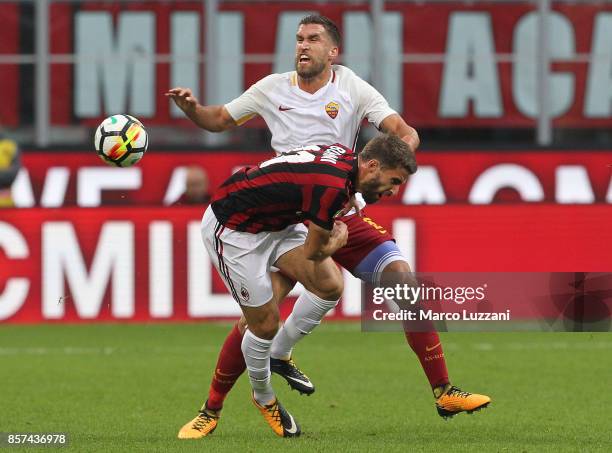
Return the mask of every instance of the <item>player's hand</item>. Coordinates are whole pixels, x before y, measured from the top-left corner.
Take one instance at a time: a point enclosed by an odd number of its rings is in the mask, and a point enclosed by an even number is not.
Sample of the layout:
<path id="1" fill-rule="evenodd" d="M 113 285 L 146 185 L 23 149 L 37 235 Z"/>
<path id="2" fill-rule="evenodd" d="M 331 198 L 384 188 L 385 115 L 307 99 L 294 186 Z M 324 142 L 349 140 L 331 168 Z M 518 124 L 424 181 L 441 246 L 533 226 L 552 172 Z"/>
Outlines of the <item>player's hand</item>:
<path id="1" fill-rule="evenodd" d="M 334 240 L 338 250 L 346 245 L 348 238 L 348 230 L 347 226 L 344 222 L 336 220 L 334 221 L 334 225 L 330 234 L 330 238 Z"/>
<path id="2" fill-rule="evenodd" d="M 169 90 L 165 93 L 165 96 L 171 98 L 180 109 L 187 114 L 194 112 L 198 104 L 198 99 L 193 95 L 192 90 L 188 88 L 177 87 Z"/>

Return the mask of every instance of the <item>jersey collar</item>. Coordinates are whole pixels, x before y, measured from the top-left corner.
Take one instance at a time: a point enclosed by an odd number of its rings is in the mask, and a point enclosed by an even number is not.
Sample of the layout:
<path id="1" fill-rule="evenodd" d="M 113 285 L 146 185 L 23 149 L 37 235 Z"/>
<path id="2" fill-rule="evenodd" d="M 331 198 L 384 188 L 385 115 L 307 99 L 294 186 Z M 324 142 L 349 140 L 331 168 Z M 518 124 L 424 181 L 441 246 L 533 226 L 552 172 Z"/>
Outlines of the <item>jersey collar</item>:
<path id="1" fill-rule="evenodd" d="M 297 73 L 296 71 L 293 71 L 291 78 L 291 86 L 297 94 L 310 99 L 315 99 L 320 97 L 324 95 L 328 88 L 331 84 L 335 83 L 336 77 L 335 71 L 332 66 L 330 78 L 327 83 L 314 93 L 309 93 L 303 90 L 299 87 L 299 83 Z"/>

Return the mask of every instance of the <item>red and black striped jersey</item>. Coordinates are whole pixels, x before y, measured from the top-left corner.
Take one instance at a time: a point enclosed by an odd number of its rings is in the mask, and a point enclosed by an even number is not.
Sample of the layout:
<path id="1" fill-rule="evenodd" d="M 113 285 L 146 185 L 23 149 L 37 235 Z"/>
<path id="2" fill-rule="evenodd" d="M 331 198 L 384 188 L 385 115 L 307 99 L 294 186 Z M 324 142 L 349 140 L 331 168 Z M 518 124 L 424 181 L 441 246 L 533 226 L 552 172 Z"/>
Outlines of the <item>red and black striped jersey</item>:
<path id="1" fill-rule="evenodd" d="M 329 146 L 311 146 L 300 148 L 254 166 L 241 169 L 224 182 L 214 195 L 211 207 L 219 222 L 226 227 L 238 231 L 257 233 L 264 231 L 279 231 L 290 225 L 308 220 L 327 230 L 332 230 L 335 214 L 344 207 L 354 193 L 357 174 L 357 154 L 342 145 L 337 144 Z"/>

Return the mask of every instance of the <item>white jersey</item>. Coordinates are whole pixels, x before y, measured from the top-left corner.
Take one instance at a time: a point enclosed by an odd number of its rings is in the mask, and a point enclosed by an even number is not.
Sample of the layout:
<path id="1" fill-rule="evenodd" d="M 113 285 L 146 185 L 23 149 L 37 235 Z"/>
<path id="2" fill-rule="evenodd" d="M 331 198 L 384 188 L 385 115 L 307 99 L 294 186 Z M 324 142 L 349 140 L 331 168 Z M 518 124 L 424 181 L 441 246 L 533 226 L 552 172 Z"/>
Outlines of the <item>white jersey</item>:
<path id="1" fill-rule="evenodd" d="M 378 128 L 381 122 L 390 115 L 396 113 L 378 91 L 348 68 L 340 65 L 333 65 L 331 78 L 326 85 L 313 94 L 306 92 L 298 87 L 296 71 L 279 74 L 272 74 L 258 81 L 240 96 L 224 106 L 238 125 L 242 124 L 256 115 L 262 116 L 272 134 L 271 146 L 279 155 L 301 146 L 339 143 L 354 149 L 362 120 L 366 118 Z"/>

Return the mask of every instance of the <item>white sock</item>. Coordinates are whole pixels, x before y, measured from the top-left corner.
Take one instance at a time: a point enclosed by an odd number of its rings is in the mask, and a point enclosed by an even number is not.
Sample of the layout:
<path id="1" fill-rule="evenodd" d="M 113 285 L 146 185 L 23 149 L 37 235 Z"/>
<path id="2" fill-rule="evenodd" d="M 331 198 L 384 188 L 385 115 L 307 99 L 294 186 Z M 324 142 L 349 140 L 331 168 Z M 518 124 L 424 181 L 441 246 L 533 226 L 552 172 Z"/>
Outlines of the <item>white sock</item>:
<path id="1" fill-rule="evenodd" d="M 296 343 L 318 326 L 325 315 L 338 304 L 338 300 L 330 301 L 322 299 L 308 291 L 304 290 L 297 300 L 290 315 L 282 326 L 273 340 L 271 351 L 271 357 L 278 359 L 289 360 L 292 350 Z"/>
<path id="2" fill-rule="evenodd" d="M 254 397 L 257 402 L 262 405 L 268 404 L 275 399 L 275 394 L 271 385 L 269 357 L 270 359 L 270 349 L 272 344 L 272 340 L 268 340 L 257 337 L 251 331 L 247 329 L 242 340 L 241 347 L 246 364 L 249 378 L 254 393 Z"/>

